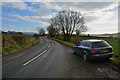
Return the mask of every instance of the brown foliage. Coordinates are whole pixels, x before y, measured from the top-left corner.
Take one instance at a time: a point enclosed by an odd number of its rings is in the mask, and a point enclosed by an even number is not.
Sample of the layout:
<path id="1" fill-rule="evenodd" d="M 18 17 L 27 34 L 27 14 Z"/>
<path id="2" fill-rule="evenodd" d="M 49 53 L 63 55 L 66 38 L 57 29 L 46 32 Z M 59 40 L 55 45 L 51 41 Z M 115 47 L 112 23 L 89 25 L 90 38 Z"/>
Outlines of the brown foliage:
<path id="1" fill-rule="evenodd" d="M 38 34 L 34 34 L 33 37 L 36 39 L 38 39 L 39 35 Z"/>
<path id="2" fill-rule="evenodd" d="M 12 38 L 15 40 L 17 44 L 24 44 L 26 41 L 26 37 L 23 35 L 14 35 Z"/>

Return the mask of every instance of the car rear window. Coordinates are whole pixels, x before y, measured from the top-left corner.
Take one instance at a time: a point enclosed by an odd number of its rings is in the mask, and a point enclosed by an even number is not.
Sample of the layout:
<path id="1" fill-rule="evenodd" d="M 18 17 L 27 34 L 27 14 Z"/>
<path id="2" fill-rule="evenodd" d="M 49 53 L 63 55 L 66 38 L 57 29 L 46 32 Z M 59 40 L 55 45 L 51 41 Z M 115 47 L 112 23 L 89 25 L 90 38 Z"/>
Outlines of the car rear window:
<path id="1" fill-rule="evenodd" d="M 80 46 L 90 47 L 90 43 L 86 42 L 82 42 Z"/>
<path id="2" fill-rule="evenodd" d="M 108 43 L 104 41 L 99 41 L 101 42 L 93 42 L 92 44 L 92 48 L 98 48 L 110 46 L 109 45 Z"/>

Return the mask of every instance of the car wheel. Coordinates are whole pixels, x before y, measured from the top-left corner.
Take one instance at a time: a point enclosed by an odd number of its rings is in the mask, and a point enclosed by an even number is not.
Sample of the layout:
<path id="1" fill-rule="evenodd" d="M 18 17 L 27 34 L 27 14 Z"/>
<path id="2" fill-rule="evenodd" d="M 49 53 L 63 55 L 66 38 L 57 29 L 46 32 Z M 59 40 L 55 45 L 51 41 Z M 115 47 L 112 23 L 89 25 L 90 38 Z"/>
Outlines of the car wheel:
<path id="1" fill-rule="evenodd" d="M 85 53 L 83 56 L 84 61 L 86 62 L 88 59 L 87 60 L 87 55 Z"/>

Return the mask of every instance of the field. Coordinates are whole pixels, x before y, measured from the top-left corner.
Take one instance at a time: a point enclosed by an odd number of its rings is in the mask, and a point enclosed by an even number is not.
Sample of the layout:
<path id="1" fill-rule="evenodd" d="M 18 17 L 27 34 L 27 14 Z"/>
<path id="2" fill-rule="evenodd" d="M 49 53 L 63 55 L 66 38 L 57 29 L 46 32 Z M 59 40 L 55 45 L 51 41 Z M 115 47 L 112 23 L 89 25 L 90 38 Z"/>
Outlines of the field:
<path id="1" fill-rule="evenodd" d="M 10 53 L 15 52 L 22 49 L 29 47 L 35 44 L 40 41 L 39 37 L 38 39 L 36 39 L 31 35 L 23 35 L 25 38 L 25 42 L 22 44 L 18 44 L 13 37 L 15 35 L 11 34 L 2 34 L 2 55 L 5 55 Z M 18 34 L 17 36 L 19 36 Z"/>

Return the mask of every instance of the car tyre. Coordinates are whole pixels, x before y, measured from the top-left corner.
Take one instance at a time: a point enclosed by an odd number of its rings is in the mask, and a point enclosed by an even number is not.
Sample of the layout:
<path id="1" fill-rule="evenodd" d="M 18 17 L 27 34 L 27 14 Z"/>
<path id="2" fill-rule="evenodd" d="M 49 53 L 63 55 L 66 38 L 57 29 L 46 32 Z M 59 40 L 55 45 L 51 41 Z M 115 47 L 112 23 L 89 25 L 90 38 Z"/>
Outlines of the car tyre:
<path id="1" fill-rule="evenodd" d="M 83 60 L 86 62 L 88 59 L 86 54 L 83 55 Z"/>

